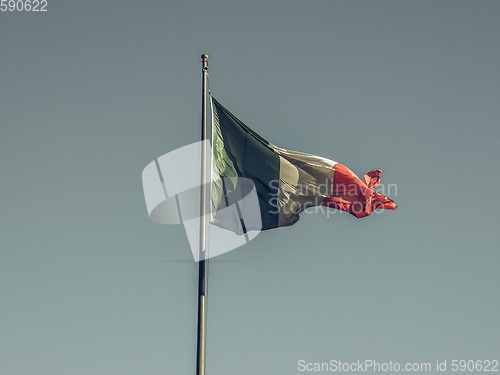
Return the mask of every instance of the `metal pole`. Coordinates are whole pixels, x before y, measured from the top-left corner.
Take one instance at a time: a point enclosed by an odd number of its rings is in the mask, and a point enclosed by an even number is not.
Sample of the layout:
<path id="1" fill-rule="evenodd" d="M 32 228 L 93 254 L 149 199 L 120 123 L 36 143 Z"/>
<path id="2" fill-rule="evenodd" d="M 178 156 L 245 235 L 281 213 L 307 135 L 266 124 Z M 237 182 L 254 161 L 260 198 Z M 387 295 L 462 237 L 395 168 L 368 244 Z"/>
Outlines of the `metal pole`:
<path id="1" fill-rule="evenodd" d="M 206 257 L 207 243 L 206 238 L 207 222 L 206 218 L 207 212 L 207 205 L 208 201 L 207 197 L 206 176 L 207 171 L 206 160 L 206 143 L 202 142 L 202 165 L 200 211 L 200 245 L 199 249 L 200 253 L 199 261 L 198 290 L 198 316 L 197 339 L 197 348 L 196 375 L 205 375 L 205 349 L 206 327 L 206 268 L 208 261 Z M 202 120 L 201 137 L 202 141 L 207 140 L 207 123 L 206 119 L 207 115 L 206 111 L 207 93 L 208 65 L 208 55 L 204 53 L 201 57 L 202 61 Z"/>

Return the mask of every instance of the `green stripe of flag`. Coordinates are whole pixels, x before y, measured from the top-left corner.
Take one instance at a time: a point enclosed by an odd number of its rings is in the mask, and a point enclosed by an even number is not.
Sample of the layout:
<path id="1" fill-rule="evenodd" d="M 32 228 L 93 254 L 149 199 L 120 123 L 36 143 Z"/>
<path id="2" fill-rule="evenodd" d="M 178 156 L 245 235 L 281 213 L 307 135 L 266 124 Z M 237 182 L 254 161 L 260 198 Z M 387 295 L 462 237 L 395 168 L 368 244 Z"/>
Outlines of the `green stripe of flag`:
<path id="1" fill-rule="evenodd" d="M 248 127 L 225 108 L 216 100 L 212 97 L 213 109 L 213 145 L 214 163 L 220 177 L 228 177 L 230 182 L 224 184 L 225 192 L 220 186 L 215 186 L 216 192 L 212 196 L 213 211 L 217 219 L 217 207 L 224 197 L 230 201 L 230 194 L 234 192 L 238 177 L 248 178 L 254 182 L 258 197 L 262 221 L 262 230 L 278 227 L 278 214 L 276 206 L 278 191 L 278 183 L 280 175 L 280 163 L 279 156 L 271 147 L 267 141 Z"/>

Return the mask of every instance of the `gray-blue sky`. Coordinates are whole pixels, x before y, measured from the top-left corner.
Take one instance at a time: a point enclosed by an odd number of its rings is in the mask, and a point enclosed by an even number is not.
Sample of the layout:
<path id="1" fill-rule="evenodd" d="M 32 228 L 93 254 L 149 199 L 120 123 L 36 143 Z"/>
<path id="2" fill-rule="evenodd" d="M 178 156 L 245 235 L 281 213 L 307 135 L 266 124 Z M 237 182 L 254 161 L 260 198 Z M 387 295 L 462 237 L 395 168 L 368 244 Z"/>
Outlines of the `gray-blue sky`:
<path id="1" fill-rule="evenodd" d="M 181 226 L 157 226 L 148 220 L 141 187 L 141 170 L 155 157 L 198 140 L 200 120 L 200 54 L 210 54 L 210 85 L 215 97 L 249 126 L 278 146 L 318 154 L 343 163 L 360 175 L 374 168 L 384 169 L 383 184 L 397 184 L 398 210 L 358 220 L 346 214 L 305 214 L 294 227 L 261 233 L 253 242 L 225 255 L 210 266 L 207 374 L 297 374 L 297 360 L 317 361 L 366 359 L 433 362 L 440 359 L 499 359 L 499 289 L 498 174 L 500 33 L 498 1 L 341 1 L 207 2 L 115 1 L 93 2 L 49 0 L 47 13 L 0 12 L 1 189 L 0 308 L 0 374 L 150 374 L 194 372 L 196 317 L 196 264 L 165 262 L 172 259 L 190 259 L 189 245 Z"/>

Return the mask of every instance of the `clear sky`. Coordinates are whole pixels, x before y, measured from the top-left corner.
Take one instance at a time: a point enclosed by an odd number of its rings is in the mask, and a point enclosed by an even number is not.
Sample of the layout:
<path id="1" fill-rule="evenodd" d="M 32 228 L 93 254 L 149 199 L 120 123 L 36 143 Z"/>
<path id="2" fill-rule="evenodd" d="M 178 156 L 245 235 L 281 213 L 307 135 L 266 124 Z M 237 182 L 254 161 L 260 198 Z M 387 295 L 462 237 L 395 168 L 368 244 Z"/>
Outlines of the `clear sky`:
<path id="1" fill-rule="evenodd" d="M 141 184 L 141 170 L 156 157 L 199 139 L 201 93 L 200 54 L 209 53 L 211 91 L 217 99 L 250 127 L 278 146 L 320 155 L 341 162 L 360 175 L 376 168 L 383 169 L 382 184 L 398 186 L 388 194 L 400 207 L 359 220 L 347 214 L 305 213 L 294 227 L 264 232 L 251 242 L 210 264 L 208 315 L 207 374 L 298 374 L 297 361 L 317 362 L 366 360 L 410 362 L 462 359 L 500 359 L 500 275 L 499 187 L 500 90 L 500 1 L 334 1 L 99 1 L 48 0 L 47 13 L 0 12 L 0 184 L 0 375 L 69 375 L 195 374 L 197 271 L 183 227 L 155 225 L 148 220 Z"/>

